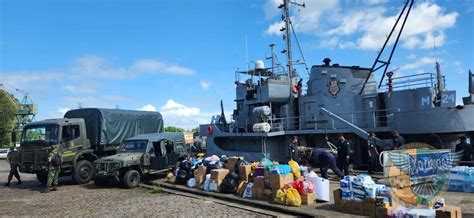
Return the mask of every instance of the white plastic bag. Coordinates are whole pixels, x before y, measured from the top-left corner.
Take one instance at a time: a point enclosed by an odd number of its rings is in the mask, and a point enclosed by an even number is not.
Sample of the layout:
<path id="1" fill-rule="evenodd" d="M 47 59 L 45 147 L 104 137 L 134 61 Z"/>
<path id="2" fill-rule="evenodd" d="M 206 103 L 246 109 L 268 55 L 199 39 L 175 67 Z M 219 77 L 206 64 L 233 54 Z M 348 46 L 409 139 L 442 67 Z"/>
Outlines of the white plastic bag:
<path id="1" fill-rule="evenodd" d="M 206 177 L 204 184 L 204 191 L 209 191 L 210 185 L 210 179 L 211 175 L 209 174 L 207 174 Z"/>
<path id="2" fill-rule="evenodd" d="M 217 185 L 216 181 L 211 181 L 209 185 L 209 190 L 212 191 L 217 192 L 218 188 L 218 183 Z"/>
<path id="3" fill-rule="evenodd" d="M 247 198 L 252 198 L 253 183 L 248 183 L 246 187 L 242 197 Z"/>
<path id="4" fill-rule="evenodd" d="M 190 178 L 187 182 L 187 186 L 191 188 L 195 187 L 196 186 L 196 182 L 195 178 Z"/>

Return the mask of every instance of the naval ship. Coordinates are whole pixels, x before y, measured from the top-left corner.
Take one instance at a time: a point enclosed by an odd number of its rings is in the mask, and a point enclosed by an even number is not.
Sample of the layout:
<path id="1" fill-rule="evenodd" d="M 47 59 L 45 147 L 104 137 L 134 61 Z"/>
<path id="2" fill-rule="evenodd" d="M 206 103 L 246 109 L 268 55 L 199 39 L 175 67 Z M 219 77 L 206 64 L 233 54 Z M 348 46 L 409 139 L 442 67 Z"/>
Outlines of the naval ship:
<path id="1" fill-rule="evenodd" d="M 206 137 L 207 154 L 242 156 L 251 161 L 258 161 L 263 157 L 286 162 L 289 158 L 288 144 L 293 136 L 299 136 L 300 145 L 312 147 L 328 147 L 327 137 L 334 143 L 338 134 L 344 134 L 349 140 L 355 153 L 354 167 L 364 167 L 367 163 L 367 132 L 375 132 L 382 141 L 383 146 L 390 147 L 391 140 L 382 140 L 391 138 L 390 132 L 397 131 L 405 138 L 406 142 L 418 142 L 427 143 L 437 148 L 453 148 L 461 135 L 470 138 L 474 136 L 474 78 L 470 70 L 468 76 L 469 95 L 463 98 L 463 105 L 456 105 L 456 90 L 447 90 L 445 78 L 442 74 L 438 63 L 436 63 L 436 72 L 416 74 L 396 77 L 394 71 L 388 69 L 392 57 L 414 2 L 410 0 L 406 2 L 372 66 L 366 68 L 358 66 L 344 66 L 331 62 L 331 58 L 325 58 L 321 65 L 315 65 L 307 69 L 309 74 L 307 81 L 303 80 L 294 68 L 305 61 L 293 61 L 292 56 L 292 27 L 289 10 L 290 4 L 303 7 L 305 5 L 288 0 L 278 7 L 283 11 L 282 19 L 285 24 L 281 30 L 284 34 L 286 61 L 284 65 L 278 64 L 271 45 L 272 52 L 271 67 L 265 68 L 263 61 L 255 61 L 255 69 L 235 72 L 236 107 L 230 120 L 226 119 L 221 101 L 221 114 L 213 116 L 210 123 L 200 125 L 200 135 Z M 374 74 L 383 71 L 380 81 L 376 81 Z M 394 31 L 401 24 L 400 31 Z M 394 43 L 389 43 L 391 37 Z"/>

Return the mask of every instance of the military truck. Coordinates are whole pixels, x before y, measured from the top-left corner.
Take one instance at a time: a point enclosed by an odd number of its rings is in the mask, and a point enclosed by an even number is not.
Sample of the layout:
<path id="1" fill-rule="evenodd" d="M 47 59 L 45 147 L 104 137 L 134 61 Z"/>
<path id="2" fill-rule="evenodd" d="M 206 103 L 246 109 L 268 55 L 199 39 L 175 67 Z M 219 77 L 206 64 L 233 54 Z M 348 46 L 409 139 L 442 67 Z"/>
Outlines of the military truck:
<path id="1" fill-rule="evenodd" d="M 49 119 L 28 124 L 23 128 L 20 145 L 20 172 L 35 174 L 40 182 L 45 183 L 47 180 L 47 167 L 48 169 L 47 157 L 53 145 L 58 146 L 64 161 L 61 167 L 61 171 L 60 176 L 71 176 L 74 181 L 79 184 L 87 183 L 93 178 L 95 171 L 92 162 L 102 157 L 115 154 L 120 146 L 123 140 L 140 134 L 163 132 L 163 120 L 161 114 L 157 112 L 136 111 L 115 109 L 85 108 L 68 111 L 63 118 L 53 119 Z"/>
<path id="2" fill-rule="evenodd" d="M 184 133 L 175 132 L 165 132 L 163 133 L 158 133 L 138 135 L 130 139 L 124 140 L 117 154 L 94 161 L 94 165 L 96 170 L 94 181 L 95 185 L 102 186 L 106 185 L 112 182 L 120 182 L 125 188 L 133 188 L 137 186 L 143 176 L 154 174 L 167 171 L 177 162 L 179 158 L 187 155 L 189 151 L 189 147 L 185 143 Z"/>

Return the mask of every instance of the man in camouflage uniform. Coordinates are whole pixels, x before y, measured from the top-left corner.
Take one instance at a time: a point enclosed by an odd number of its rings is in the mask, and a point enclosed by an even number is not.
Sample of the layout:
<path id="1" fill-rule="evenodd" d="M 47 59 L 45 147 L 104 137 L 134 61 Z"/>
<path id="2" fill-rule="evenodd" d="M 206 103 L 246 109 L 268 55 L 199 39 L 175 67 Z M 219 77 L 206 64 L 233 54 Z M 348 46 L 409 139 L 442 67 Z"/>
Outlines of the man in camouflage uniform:
<path id="1" fill-rule="evenodd" d="M 22 183 L 19 173 L 18 174 L 19 156 L 18 150 L 17 152 L 14 148 L 15 147 L 11 147 L 6 160 L 10 165 L 10 171 L 8 176 L 8 180 L 6 184 L 3 186 L 10 186 L 10 183 L 14 175 L 18 182 L 17 183 L 17 185 L 23 184 Z"/>
<path id="2" fill-rule="evenodd" d="M 57 191 L 59 173 L 60 171 L 60 166 L 63 160 L 59 153 L 58 147 L 56 146 L 52 146 L 52 149 L 48 156 L 48 175 L 46 188 L 45 193 L 52 191 Z M 60 159 L 60 163 L 59 164 L 55 164 L 54 157 L 55 159 L 56 155 L 59 155 Z"/>

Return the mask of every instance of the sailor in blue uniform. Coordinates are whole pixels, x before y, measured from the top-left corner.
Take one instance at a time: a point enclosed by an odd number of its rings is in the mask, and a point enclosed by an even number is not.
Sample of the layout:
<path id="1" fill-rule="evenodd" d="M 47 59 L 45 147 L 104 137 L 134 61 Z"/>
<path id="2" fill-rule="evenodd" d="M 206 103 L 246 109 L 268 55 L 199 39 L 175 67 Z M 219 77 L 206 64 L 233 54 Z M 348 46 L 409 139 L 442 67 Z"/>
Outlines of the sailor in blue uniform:
<path id="1" fill-rule="evenodd" d="M 336 160 L 333 154 L 323 149 L 319 148 L 316 148 L 310 152 L 306 152 L 306 153 L 304 157 L 309 165 L 314 168 L 319 167 L 321 172 L 321 176 L 326 179 L 328 178 L 327 174 L 327 170 L 330 169 L 338 176 L 343 179 L 344 175 L 343 174 L 336 165 Z"/>

